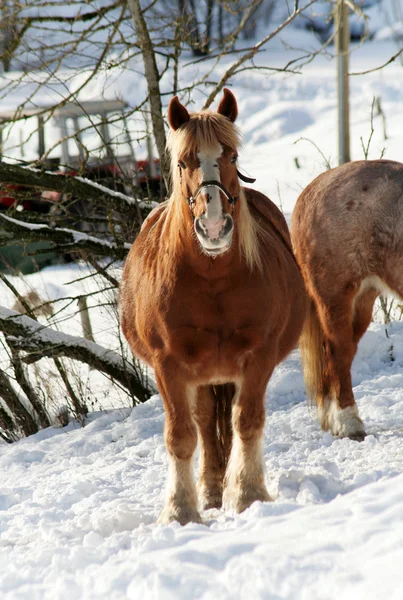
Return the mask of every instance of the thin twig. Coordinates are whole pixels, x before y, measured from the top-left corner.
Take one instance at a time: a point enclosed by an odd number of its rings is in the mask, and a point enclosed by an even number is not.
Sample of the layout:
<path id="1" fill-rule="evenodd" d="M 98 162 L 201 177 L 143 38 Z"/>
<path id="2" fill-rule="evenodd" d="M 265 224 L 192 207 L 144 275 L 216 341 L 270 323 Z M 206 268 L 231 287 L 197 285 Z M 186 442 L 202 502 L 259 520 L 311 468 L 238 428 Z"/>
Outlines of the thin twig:
<path id="1" fill-rule="evenodd" d="M 305 137 L 301 137 L 293 143 L 296 144 L 301 141 L 306 141 L 312 144 L 317 150 L 322 157 L 324 161 L 327 170 L 329 170 L 332 168 L 330 162 L 330 158 L 328 159 L 314 141 L 310 139 Z"/>
<path id="2" fill-rule="evenodd" d="M 347 75 L 352 76 L 357 76 L 369 74 L 382 69 L 396 60 L 403 52 L 403 46 L 400 50 L 387 61 L 381 65 L 365 71 L 355 72 L 351 72 Z"/>

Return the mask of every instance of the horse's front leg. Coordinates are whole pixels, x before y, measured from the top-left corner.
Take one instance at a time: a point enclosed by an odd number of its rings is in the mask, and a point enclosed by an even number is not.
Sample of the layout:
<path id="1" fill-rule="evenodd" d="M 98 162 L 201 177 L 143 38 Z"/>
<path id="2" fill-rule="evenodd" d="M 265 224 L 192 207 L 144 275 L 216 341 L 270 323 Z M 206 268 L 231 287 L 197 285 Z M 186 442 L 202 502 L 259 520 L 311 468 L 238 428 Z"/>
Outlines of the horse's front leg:
<path id="1" fill-rule="evenodd" d="M 243 380 L 238 384 L 232 410 L 233 444 L 225 477 L 223 499 L 224 508 L 235 510 L 238 514 L 243 511 L 256 501 L 267 501 L 271 500 L 265 485 L 265 468 L 263 458 L 263 432 L 265 420 L 265 412 L 264 401 L 266 386 L 274 368 L 256 364 L 252 367 L 249 367 L 244 374 Z"/>
<path id="2" fill-rule="evenodd" d="M 192 404 L 195 399 L 195 390 L 190 386 L 179 376 L 178 369 L 173 368 L 164 370 L 160 369 L 155 370 L 158 386 L 163 398 L 166 415 L 165 426 L 165 441 L 169 463 L 165 505 L 157 521 L 161 524 L 167 524 L 173 521 L 177 521 L 182 525 L 191 522 L 202 522 L 197 509 L 197 497 L 194 476 L 192 459 L 197 443 L 197 430 L 192 414 Z"/>

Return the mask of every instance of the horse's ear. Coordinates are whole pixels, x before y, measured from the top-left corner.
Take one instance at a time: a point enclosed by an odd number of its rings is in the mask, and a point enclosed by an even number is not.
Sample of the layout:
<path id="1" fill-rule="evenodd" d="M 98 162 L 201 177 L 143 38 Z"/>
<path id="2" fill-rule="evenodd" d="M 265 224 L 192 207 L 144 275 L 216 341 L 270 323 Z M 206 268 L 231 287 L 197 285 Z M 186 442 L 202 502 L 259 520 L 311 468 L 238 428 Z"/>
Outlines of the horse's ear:
<path id="1" fill-rule="evenodd" d="M 230 121 L 235 122 L 236 118 L 237 118 L 238 112 L 237 102 L 234 95 L 228 88 L 223 88 L 224 95 L 218 107 L 217 112 L 227 117 Z"/>
<path id="2" fill-rule="evenodd" d="M 168 121 L 170 126 L 174 131 L 176 130 L 190 119 L 190 116 L 187 110 L 180 102 L 177 96 L 171 99 L 168 109 Z"/>

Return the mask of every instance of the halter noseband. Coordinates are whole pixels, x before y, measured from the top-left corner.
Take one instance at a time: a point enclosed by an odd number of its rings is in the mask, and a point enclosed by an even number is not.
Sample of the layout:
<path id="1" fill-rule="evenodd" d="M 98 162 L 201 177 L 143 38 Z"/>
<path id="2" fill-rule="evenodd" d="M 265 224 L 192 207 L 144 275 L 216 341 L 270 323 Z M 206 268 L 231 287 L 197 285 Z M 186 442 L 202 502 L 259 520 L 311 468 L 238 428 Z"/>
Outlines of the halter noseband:
<path id="1" fill-rule="evenodd" d="M 203 188 L 212 187 L 216 187 L 220 189 L 227 197 L 228 201 L 232 206 L 233 210 L 235 205 L 238 200 L 239 196 L 232 196 L 225 187 L 222 183 L 217 180 L 209 180 L 201 183 L 196 190 L 193 196 L 185 198 L 188 202 L 189 206 L 194 205 L 197 197 L 200 193 Z"/>
<path id="2" fill-rule="evenodd" d="M 185 198 L 189 206 L 193 218 L 194 220 L 193 209 L 197 197 L 200 193 L 203 188 L 212 187 L 216 187 L 220 189 L 226 196 L 228 200 L 232 207 L 232 215 L 234 214 L 235 206 L 240 196 L 232 196 L 222 183 L 217 180 L 208 180 L 201 183 L 198 187 L 193 195 Z M 247 177 L 239 172 L 237 168 L 237 173 L 239 178 L 243 181 L 247 183 L 254 183 L 257 179 Z M 178 164 L 180 171 L 180 176 L 182 179 L 182 170 L 180 165 Z"/>

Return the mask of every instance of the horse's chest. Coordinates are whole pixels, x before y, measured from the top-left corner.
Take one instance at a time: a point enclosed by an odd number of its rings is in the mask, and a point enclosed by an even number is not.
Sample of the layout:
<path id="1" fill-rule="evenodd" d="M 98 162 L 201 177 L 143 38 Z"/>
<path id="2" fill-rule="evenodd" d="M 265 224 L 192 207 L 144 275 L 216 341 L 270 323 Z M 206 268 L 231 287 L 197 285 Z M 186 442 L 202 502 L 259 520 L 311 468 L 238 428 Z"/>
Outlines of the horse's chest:
<path id="1" fill-rule="evenodd" d="M 171 352 L 189 363 L 212 362 L 218 365 L 229 359 L 236 360 L 249 352 L 262 345 L 265 334 L 265 318 L 262 309 L 258 310 L 256 306 L 250 306 L 250 300 L 251 296 L 238 290 L 230 292 L 202 293 L 200 289 L 195 293 L 188 292 L 187 296 L 178 297 L 175 302 L 171 303 L 167 312 L 167 330 L 169 342 L 169 348 Z"/>

